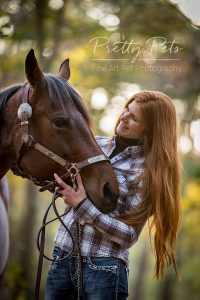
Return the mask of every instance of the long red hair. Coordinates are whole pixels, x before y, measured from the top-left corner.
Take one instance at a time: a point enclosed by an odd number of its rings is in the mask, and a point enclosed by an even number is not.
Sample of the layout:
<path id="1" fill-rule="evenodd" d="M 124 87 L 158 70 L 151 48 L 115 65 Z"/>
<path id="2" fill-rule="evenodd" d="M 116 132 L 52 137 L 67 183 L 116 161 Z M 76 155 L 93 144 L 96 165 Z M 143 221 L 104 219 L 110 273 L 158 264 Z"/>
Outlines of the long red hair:
<path id="1" fill-rule="evenodd" d="M 132 101 L 136 101 L 141 105 L 141 110 L 145 124 L 146 130 L 143 141 L 143 146 L 145 158 L 144 174 L 138 179 L 142 181 L 141 198 L 141 202 L 132 210 L 130 214 L 119 217 L 127 224 L 140 227 L 148 220 L 150 237 L 154 236 L 154 245 L 156 261 L 155 270 L 155 274 L 157 278 L 162 277 L 164 268 L 172 264 L 178 276 L 178 272 L 175 257 L 175 243 L 180 220 L 180 198 L 179 194 L 180 174 L 180 166 L 177 142 L 177 117 L 175 108 L 170 98 L 161 92 L 153 91 L 148 91 L 144 92 L 140 92 L 131 97 L 124 107 L 127 107 Z M 140 186 L 139 181 L 131 188 L 135 189 Z M 119 123 L 118 119 L 115 129 Z"/>

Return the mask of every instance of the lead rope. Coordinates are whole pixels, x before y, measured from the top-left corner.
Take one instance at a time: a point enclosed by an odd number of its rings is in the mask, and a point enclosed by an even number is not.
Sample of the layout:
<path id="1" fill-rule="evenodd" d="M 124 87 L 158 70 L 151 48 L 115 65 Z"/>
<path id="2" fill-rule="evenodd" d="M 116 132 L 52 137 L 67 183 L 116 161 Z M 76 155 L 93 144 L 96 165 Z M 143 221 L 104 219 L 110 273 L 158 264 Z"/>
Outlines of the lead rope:
<path id="1" fill-rule="evenodd" d="M 42 225 L 38 233 L 37 240 L 37 246 L 39 251 L 39 255 L 37 273 L 35 291 L 35 300 L 39 300 L 40 286 L 41 282 L 41 278 L 43 263 L 43 258 L 47 258 L 45 259 L 52 261 L 54 260 L 49 258 L 44 254 L 45 238 L 45 230 L 46 226 L 56 220 L 59 220 L 70 236 L 72 243 L 73 246 L 71 251 L 67 255 L 60 259 L 58 260 L 60 261 L 64 260 L 72 254 L 74 250 L 74 244 L 75 246 L 74 240 L 71 233 L 61 218 L 69 212 L 71 208 L 68 209 L 64 214 L 60 215 L 59 214 L 57 210 L 56 203 L 55 205 L 56 200 L 60 195 L 57 190 L 53 193 L 53 194 L 51 203 L 47 209 L 43 218 Z M 78 255 L 77 260 L 77 286 L 78 296 L 77 300 L 81 300 L 83 282 L 82 284 L 82 268 L 81 249 L 82 231 L 82 227 L 77 221 L 76 226 L 76 242 Z M 50 209 L 52 205 L 56 216 L 57 217 L 47 222 L 46 221 Z M 77 173 L 75 174 L 70 174 L 74 190 L 77 191 L 78 187 L 75 180 Z"/>
<path id="2" fill-rule="evenodd" d="M 76 238 L 78 254 L 77 261 L 77 286 L 78 298 L 76 299 L 80 300 L 83 292 L 83 275 L 82 264 L 81 251 L 82 233 L 82 226 L 77 221 L 76 226 Z"/>
<path id="3" fill-rule="evenodd" d="M 81 299 L 83 284 L 83 275 L 82 266 L 81 251 L 82 233 L 82 226 L 77 221 L 76 223 L 76 242 L 78 255 L 77 258 L 77 288 L 78 296 L 77 300 L 79 300 Z M 73 188 L 76 192 L 78 188 L 78 187 L 76 183 L 76 177 L 77 173 L 75 174 L 71 173 L 71 179 L 73 186 Z"/>
<path id="4" fill-rule="evenodd" d="M 55 191 L 52 197 L 52 201 L 48 207 L 46 211 L 42 221 L 42 225 L 39 230 L 37 238 L 37 247 L 39 251 L 38 265 L 37 270 L 36 282 L 35 289 L 35 293 L 34 300 L 39 300 L 41 278 L 43 263 L 43 258 L 45 258 L 50 261 L 54 260 L 46 256 L 44 252 L 45 240 L 45 232 L 46 226 L 56 220 L 59 220 L 60 222 L 68 233 L 69 234 L 72 241 L 72 250 L 67 255 L 60 259 L 58 260 L 61 261 L 65 259 L 71 255 L 74 250 L 74 247 L 75 243 L 71 233 L 61 218 L 65 215 L 70 211 L 71 207 L 63 214 L 61 215 L 60 216 L 57 210 L 55 202 L 56 200 L 60 195 L 57 191 Z M 52 206 L 57 217 L 47 222 L 46 221 L 48 214 L 50 210 L 51 206 Z"/>

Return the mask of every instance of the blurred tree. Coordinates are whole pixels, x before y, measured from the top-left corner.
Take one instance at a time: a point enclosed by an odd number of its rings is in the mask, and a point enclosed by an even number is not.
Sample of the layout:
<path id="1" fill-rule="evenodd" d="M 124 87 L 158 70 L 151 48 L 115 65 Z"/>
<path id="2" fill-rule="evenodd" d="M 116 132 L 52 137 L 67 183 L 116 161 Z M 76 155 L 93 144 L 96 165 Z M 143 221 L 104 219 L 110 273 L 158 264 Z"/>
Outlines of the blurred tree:
<path id="1" fill-rule="evenodd" d="M 144 279 L 146 273 L 147 265 L 148 253 L 149 249 L 147 246 L 147 240 L 146 242 L 144 239 L 143 244 L 140 254 L 139 259 L 136 276 L 135 277 L 135 281 L 133 287 L 133 295 L 130 300 L 139 300 L 143 299 L 144 295 L 143 294 L 143 287 L 145 282 Z"/>

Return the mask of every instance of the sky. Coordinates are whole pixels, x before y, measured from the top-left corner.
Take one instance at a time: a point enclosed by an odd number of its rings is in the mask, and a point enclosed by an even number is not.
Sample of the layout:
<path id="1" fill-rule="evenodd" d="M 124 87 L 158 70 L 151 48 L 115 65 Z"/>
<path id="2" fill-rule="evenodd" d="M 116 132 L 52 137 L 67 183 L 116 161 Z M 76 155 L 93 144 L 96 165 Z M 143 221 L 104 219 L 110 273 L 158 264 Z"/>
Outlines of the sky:
<path id="1" fill-rule="evenodd" d="M 177 5 L 179 9 L 186 17 L 190 19 L 193 24 L 197 26 L 200 26 L 200 0 L 170 0 L 170 2 Z"/>

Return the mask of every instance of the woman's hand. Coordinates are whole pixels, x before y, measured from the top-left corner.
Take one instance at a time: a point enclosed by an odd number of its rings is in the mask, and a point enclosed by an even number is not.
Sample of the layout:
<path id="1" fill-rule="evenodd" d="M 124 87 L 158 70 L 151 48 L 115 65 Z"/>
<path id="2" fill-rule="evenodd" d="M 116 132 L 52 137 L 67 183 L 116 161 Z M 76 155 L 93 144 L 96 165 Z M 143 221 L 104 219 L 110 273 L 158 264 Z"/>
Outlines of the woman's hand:
<path id="1" fill-rule="evenodd" d="M 74 208 L 77 207 L 80 202 L 87 197 L 86 194 L 84 187 L 82 183 L 81 177 L 79 173 L 78 172 L 76 179 L 78 186 L 78 190 L 76 191 L 70 186 L 65 183 L 57 174 L 54 174 L 55 179 L 59 185 L 59 186 L 63 188 L 62 190 L 59 190 L 59 192 L 62 196 L 63 194 L 63 199 L 66 204 Z"/>

